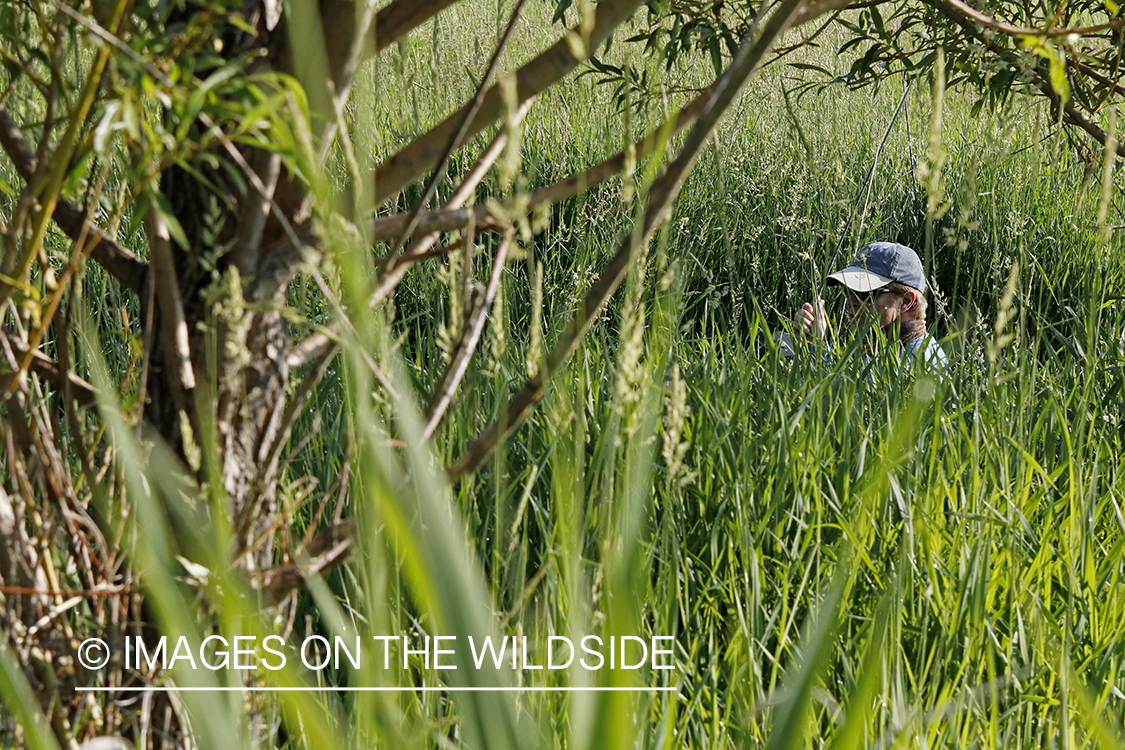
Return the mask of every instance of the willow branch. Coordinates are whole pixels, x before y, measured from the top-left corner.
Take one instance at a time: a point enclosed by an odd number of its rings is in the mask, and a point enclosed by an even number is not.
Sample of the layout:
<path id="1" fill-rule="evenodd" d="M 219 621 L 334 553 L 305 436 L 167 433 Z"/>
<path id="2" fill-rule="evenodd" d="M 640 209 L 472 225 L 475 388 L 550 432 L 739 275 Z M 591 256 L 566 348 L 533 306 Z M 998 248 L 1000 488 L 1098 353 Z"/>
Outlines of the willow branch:
<path id="1" fill-rule="evenodd" d="M 115 241 L 97 225 L 87 220 L 83 211 L 60 197 L 53 213 L 53 220 L 69 238 L 77 242 L 84 233 L 87 238 L 96 238 L 89 255 L 124 286 L 139 295 L 143 288 L 147 265 L 126 248 Z M 38 167 L 37 160 L 24 135 L 5 108 L 0 104 L 0 145 L 8 155 L 21 178 L 30 184 Z"/>
<path id="2" fill-rule="evenodd" d="M 1080 36 L 1120 28 L 1125 24 L 1125 16 L 1108 23 L 1093 26 L 1074 28 L 1059 28 L 1039 29 L 1031 27 L 1021 27 L 1012 25 L 994 18 L 973 8 L 960 0 L 940 0 L 960 13 L 986 26 L 1009 36 L 1032 36 L 1053 38 L 1074 35 Z"/>
<path id="3" fill-rule="evenodd" d="M 1108 134 L 1070 101 L 1063 103 L 1047 78 L 1032 66 L 1027 66 L 1034 78 L 1033 82 L 1037 89 L 1057 107 L 1061 107 L 1065 121 L 1082 129 L 1104 146 L 1109 142 Z M 1019 65 L 1024 62 L 1019 54 L 997 44 L 992 40 L 985 38 L 971 20 L 955 10 L 948 0 L 929 0 L 930 4 L 946 17 L 961 27 L 987 48 L 1010 64 Z M 1125 143 L 1116 142 L 1116 153 L 1125 158 Z"/>

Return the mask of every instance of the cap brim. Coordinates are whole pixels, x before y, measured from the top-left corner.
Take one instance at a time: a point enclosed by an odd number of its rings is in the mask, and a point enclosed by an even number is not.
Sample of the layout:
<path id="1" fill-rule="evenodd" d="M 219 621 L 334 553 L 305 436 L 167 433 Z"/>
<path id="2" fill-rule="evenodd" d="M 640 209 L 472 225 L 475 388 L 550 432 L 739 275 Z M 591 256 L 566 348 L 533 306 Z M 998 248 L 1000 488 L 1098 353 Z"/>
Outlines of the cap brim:
<path id="1" fill-rule="evenodd" d="M 842 285 L 856 292 L 870 292 L 891 283 L 893 279 L 858 268 L 849 267 L 827 276 L 828 282 Z"/>

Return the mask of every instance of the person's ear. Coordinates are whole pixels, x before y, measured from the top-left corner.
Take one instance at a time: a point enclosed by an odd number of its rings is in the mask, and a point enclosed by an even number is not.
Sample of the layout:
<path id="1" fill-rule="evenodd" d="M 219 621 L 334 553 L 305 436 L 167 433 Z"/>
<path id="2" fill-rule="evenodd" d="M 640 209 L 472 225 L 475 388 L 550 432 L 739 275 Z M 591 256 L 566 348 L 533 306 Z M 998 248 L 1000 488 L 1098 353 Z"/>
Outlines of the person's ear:
<path id="1" fill-rule="evenodd" d="M 916 291 L 909 289 L 904 292 L 904 301 L 903 310 L 909 310 L 915 307 L 917 303 L 918 295 Z"/>

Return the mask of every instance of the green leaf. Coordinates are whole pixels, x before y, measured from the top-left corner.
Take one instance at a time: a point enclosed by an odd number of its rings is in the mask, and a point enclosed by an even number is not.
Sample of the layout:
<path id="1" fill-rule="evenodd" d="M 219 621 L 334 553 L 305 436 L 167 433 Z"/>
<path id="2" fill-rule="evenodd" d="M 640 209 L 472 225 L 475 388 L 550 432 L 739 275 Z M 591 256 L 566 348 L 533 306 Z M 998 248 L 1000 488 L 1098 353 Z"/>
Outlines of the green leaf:
<path id="1" fill-rule="evenodd" d="M 833 74 L 825 68 L 815 64 L 794 62 L 796 63 L 789 63 L 789 66 L 796 69 L 814 71 L 822 74 L 827 77 L 832 78 Z"/>
<path id="2" fill-rule="evenodd" d="M 242 60 L 236 60 L 210 75 L 191 94 L 184 109 L 179 127 L 177 131 L 177 138 L 183 139 L 191 125 L 202 110 L 208 94 L 214 89 L 231 78 L 243 69 Z"/>
<path id="3" fill-rule="evenodd" d="M 887 35 L 883 19 L 876 6 L 871 6 L 871 12 L 872 22 L 878 35 L 885 38 Z"/>
<path id="4" fill-rule="evenodd" d="M 1066 76 L 1066 68 L 1064 56 L 1054 47 L 1048 47 L 1049 53 L 1049 60 L 1050 78 L 1052 87 L 1058 95 L 1063 105 L 1070 99 L 1070 92 L 1069 83 Z"/>
<path id="5" fill-rule="evenodd" d="M 112 134 L 121 127 L 118 123 L 118 115 L 120 111 L 120 101 L 113 100 L 107 103 L 102 117 L 95 128 L 93 141 L 95 151 L 100 154 L 105 153 Z"/>
<path id="6" fill-rule="evenodd" d="M 231 25 L 252 36 L 256 35 L 258 31 L 238 14 L 232 14 L 227 20 Z"/>
<path id="7" fill-rule="evenodd" d="M 152 205 L 160 216 L 163 218 L 167 225 L 171 239 L 184 248 L 189 248 L 190 246 L 182 226 L 174 214 L 172 208 L 165 197 L 161 192 L 154 190 L 151 194 L 153 201 Z"/>
<path id="8" fill-rule="evenodd" d="M 552 19 L 552 23 L 557 23 L 565 21 L 565 14 L 566 12 L 572 4 L 572 0 L 559 0 L 556 6 Z"/>
<path id="9" fill-rule="evenodd" d="M 825 596 L 812 614 L 802 641 L 799 660 L 787 669 L 784 682 L 784 693 L 787 699 L 778 707 L 766 750 L 796 750 L 805 746 L 805 736 L 809 728 L 809 710 L 812 698 L 812 692 L 831 661 L 834 639 L 839 623 L 839 608 L 847 583 L 846 566 L 840 565 L 825 592 Z"/>
<path id="10" fill-rule="evenodd" d="M 39 750 L 57 750 L 59 746 L 52 733 L 47 719 L 44 715 L 34 693 L 10 648 L 5 644 L 0 645 L 0 698 L 23 729 L 24 737 L 27 747 Z"/>

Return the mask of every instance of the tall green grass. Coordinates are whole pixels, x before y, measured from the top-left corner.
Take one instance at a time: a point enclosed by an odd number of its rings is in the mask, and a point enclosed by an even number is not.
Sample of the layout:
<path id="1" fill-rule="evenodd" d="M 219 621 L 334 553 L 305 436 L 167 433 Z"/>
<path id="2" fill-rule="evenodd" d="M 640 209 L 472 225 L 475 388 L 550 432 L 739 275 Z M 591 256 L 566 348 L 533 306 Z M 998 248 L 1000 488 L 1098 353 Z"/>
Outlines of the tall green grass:
<path id="1" fill-rule="evenodd" d="M 559 333 L 634 215 L 620 180 L 561 204 L 511 263 L 479 355 L 435 441 L 421 442 L 417 410 L 439 378 L 456 321 L 452 299 L 462 288 L 459 257 L 435 260 L 410 272 L 389 310 L 366 312 L 369 251 L 345 231 L 328 234 L 341 299 L 348 300 L 356 330 L 299 422 L 283 495 L 294 498 L 308 475 L 327 493 L 347 462 L 351 474 L 340 512 L 358 521 L 354 560 L 302 594 L 297 632 L 383 634 L 527 635 L 541 655 L 549 635 L 674 635 L 678 670 L 634 677 L 526 671 L 515 675 L 425 669 L 389 676 L 370 667 L 320 676 L 334 686 L 672 686 L 674 693 L 526 693 L 282 694 L 245 701 L 190 693 L 185 699 L 199 746 L 372 747 L 1115 747 L 1125 741 L 1125 421 L 1125 326 L 1121 238 L 1100 245 L 1094 230 L 1099 190 L 1039 108 L 1021 101 L 969 118 L 970 99 L 951 91 L 941 141 L 946 160 L 932 247 L 926 247 L 926 194 L 915 174 L 926 160 L 930 95 L 919 85 L 877 168 L 870 198 L 837 266 L 865 240 L 896 239 L 924 251 L 933 286 L 931 327 L 953 361 L 946 381 L 887 365 L 872 383 L 860 375 L 864 357 L 843 328 L 831 363 L 815 355 L 788 364 L 773 347 L 771 333 L 816 292 L 903 84 L 893 79 L 876 92 L 829 85 L 784 105 L 794 70 L 770 67 L 748 87 L 686 184 L 671 220 L 533 415 L 478 473 L 448 488 L 440 472 L 493 419 Z M 121 468 L 140 519 L 131 543 L 160 624 L 183 633 L 266 633 L 279 627 L 251 589 L 223 574 L 223 528 L 182 502 L 207 490 L 185 486 L 159 451 L 146 472 L 139 458 Z M 353 143 L 374 163 L 469 97 L 503 17 L 499 5 L 457 6 L 367 69 L 350 112 Z M 477 200 L 540 186 L 589 166 L 655 124 L 663 106 L 658 96 L 618 112 L 609 89 L 585 75 L 542 95 L 525 122 L 516 185 L 489 178 Z M 550 8 L 533 3 L 506 55 L 509 70 L 551 38 Z M 213 571 L 204 604 L 179 582 L 175 552 Z M 669 76 L 670 89 L 702 85 L 710 63 L 684 60 Z M 299 288 L 290 302 L 317 323 L 333 313 L 317 293 Z M 2 661 L 4 698 L 33 715 L 13 667 Z M 107 403 L 110 434 L 124 456 L 139 448 Z M 362 351 L 374 358 L 395 384 L 395 396 L 378 389 Z M 83 354 L 108 391 L 108 374 L 90 333 Z M 293 670 L 267 680 L 271 685 L 305 685 L 318 678 Z M 495 240 L 482 234 L 475 273 L 482 279 Z M 842 73 L 848 63 L 816 49 L 807 57 Z M 608 54 L 660 69 L 617 43 Z M 453 163 L 451 174 L 470 165 L 481 138 Z M 305 505 L 293 514 L 296 535 L 313 516 Z M 286 731 L 259 729 L 280 715 Z M 1122 210 L 1115 185 L 1110 219 Z"/>
<path id="2" fill-rule="evenodd" d="M 927 195 L 917 175 L 926 163 L 931 99 L 925 84 L 914 88 L 838 266 L 866 240 L 895 239 L 923 251 L 933 286 L 930 326 L 954 361 L 948 382 L 892 376 L 876 388 L 863 385 L 854 350 L 831 367 L 779 361 L 768 335 L 816 291 L 904 84 L 893 79 L 876 92 L 830 85 L 802 96 L 788 114 L 782 93 L 796 73 L 779 65 L 752 82 L 687 183 L 648 274 L 639 314 L 652 316 L 668 268 L 684 289 L 669 354 L 651 336 L 640 353 L 623 336 L 636 311 L 623 294 L 554 386 L 547 403 L 479 475 L 456 489 L 500 612 L 520 607 L 533 624 L 565 619 L 576 597 L 592 608 L 615 541 L 614 506 L 631 500 L 621 478 L 635 468 L 623 426 L 647 387 L 663 388 L 666 404 L 654 438 L 664 445 L 644 494 L 644 522 L 637 528 L 647 580 L 635 593 L 648 628 L 677 634 L 683 666 L 676 701 L 660 701 L 635 718 L 642 744 L 683 743 L 693 747 L 778 744 L 779 711 L 792 708 L 786 673 L 811 662 L 798 636 L 841 566 L 845 569 L 839 620 L 827 633 L 833 645 L 814 684 L 812 746 L 1072 747 L 1120 742 L 1125 705 L 1122 671 L 1122 465 L 1123 345 L 1121 239 L 1097 244 L 1098 183 L 1038 105 L 1019 99 L 973 117 L 967 92 L 949 91 L 940 144 L 946 155 L 932 246 L 926 244 Z M 494 346 L 470 374 L 464 398 L 438 439 L 437 451 L 451 460 L 522 377 L 531 328 L 542 323 L 550 341 L 629 222 L 618 182 L 560 206 L 505 283 L 503 310 L 493 318 Z M 582 169 L 635 137 L 659 110 L 659 101 L 637 102 L 639 114 L 615 114 L 608 89 L 574 84 L 546 94 L 527 115 L 522 167 L 531 188 Z M 424 393 L 442 356 L 433 318 L 442 316 L 452 265 L 418 270 L 395 298 L 402 351 Z M 430 76 L 457 82 L 431 41 L 420 35 L 407 54 L 430 57 Z M 473 34 L 484 17 L 468 13 L 434 30 L 444 40 Z M 402 102 L 400 82 L 385 62 L 376 76 L 382 102 Z M 545 307 L 541 322 L 531 321 L 535 263 L 542 263 Z M 676 85 L 703 83 L 705 63 L 674 71 Z M 435 119 L 453 108 L 448 96 L 418 104 Z M 814 50 L 811 60 L 844 73 L 848 62 Z M 637 374 L 639 364 L 662 361 L 676 366 Z M 1117 180 L 1108 215 L 1122 214 Z M 551 743 L 568 744 L 567 733 L 555 730 Z"/>

